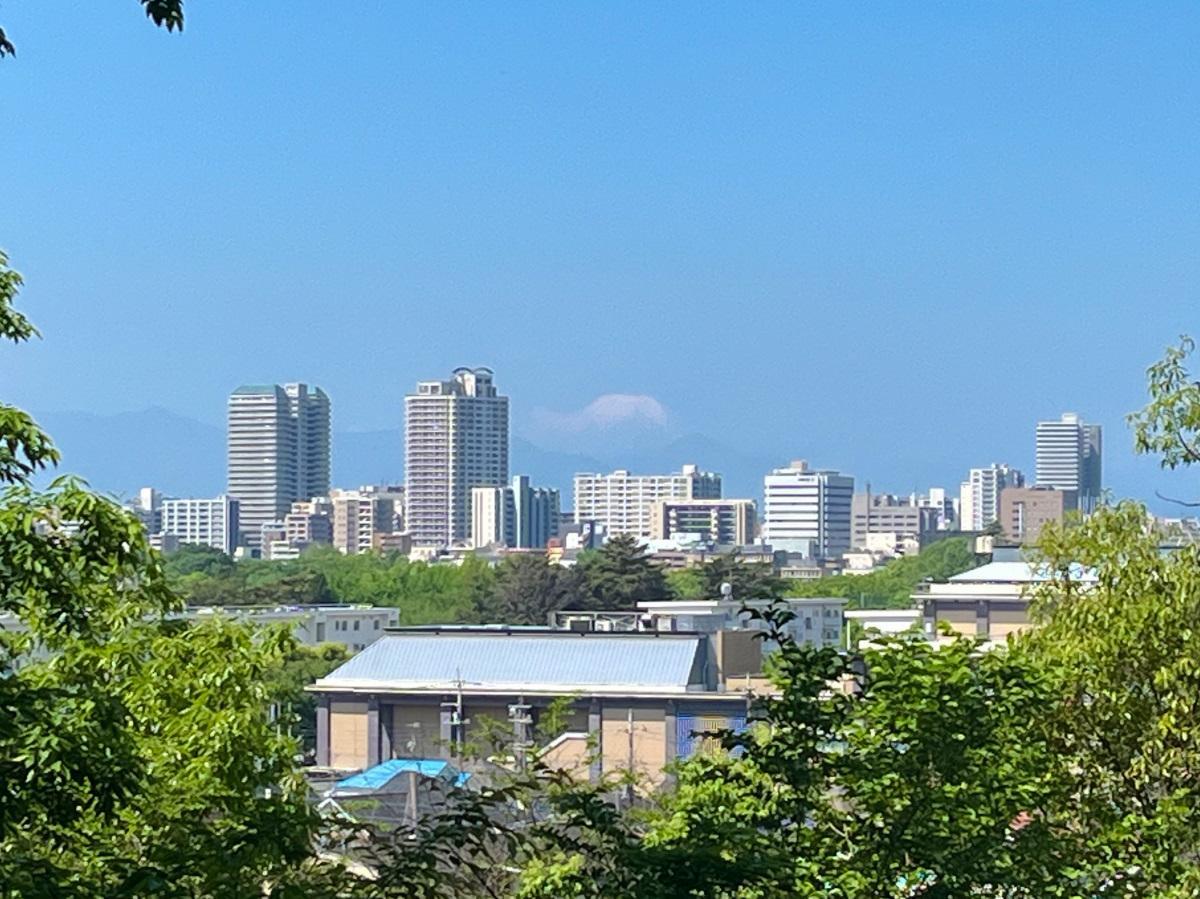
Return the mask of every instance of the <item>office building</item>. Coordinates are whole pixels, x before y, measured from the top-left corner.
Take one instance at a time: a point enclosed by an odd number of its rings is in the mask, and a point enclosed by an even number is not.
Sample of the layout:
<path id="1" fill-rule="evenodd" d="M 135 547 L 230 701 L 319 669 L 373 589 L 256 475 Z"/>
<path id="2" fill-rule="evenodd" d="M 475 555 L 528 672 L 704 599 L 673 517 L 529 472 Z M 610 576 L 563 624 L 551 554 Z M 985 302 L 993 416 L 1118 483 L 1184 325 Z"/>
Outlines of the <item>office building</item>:
<path id="1" fill-rule="evenodd" d="M 398 510 L 402 505 L 404 493 L 398 488 L 371 485 L 361 487 L 357 490 L 331 490 L 329 499 L 332 510 L 332 543 L 343 554 L 358 554 L 374 549 L 377 535 L 394 533 L 400 530 L 402 515 Z"/>
<path id="2" fill-rule="evenodd" d="M 1073 492 L 1038 486 L 1030 488 L 1010 487 L 1001 491 L 999 520 L 1005 537 L 1023 544 L 1036 543 L 1044 526 L 1049 522 L 1062 523 L 1066 513 L 1076 508 L 1076 496 Z"/>
<path id="3" fill-rule="evenodd" d="M 911 536 L 921 541 L 937 530 L 942 509 L 937 506 L 920 504 L 917 496 L 899 497 L 889 494 L 854 493 L 852 500 L 852 525 L 851 546 L 856 549 L 867 549 L 869 535 L 890 534 L 898 537 Z"/>
<path id="4" fill-rule="evenodd" d="M 322 390 L 300 383 L 281 385 L 241 386 L 230 395 L 228 406 L 228 494 L 239 501 L 242 539 L 251 550 L 260 550 L 262 525 L 283 520 L 293 503 L 326 494 L 330 484 L 330 401 Z"/>
<path id="5" fill-rule="evenodd" d="M 503 487 L 509 476 L 509 398 L 499 395 L 493 381 L 493 372 L 486 368 L 458 368 L 449 380 L 419 382 L 416 392 L 405 397 L 406 525 L 416 546 L 444 547 L 471 539 L 471 490 L 476 487 Z"/>
<path id="6" fill-rule="evenodd" d="M 532 487 L 528 476 L 517 475 L 509 487 L 477 487 L 472 489 L 472 523 L 471 546 L 479 548 L 491 545 L 513 548 L 545 548 L 550 538 L 558 535 L 560 520 L 560 498 L 556 489 Z"/>
<path id="7" fill-rule="evenodd" d="M 1036 430 L 1036 485 L 1066 491 L 1076 496 L 1075 506 L 1086 513 L 1092 512 L 1099 501 L 1102 489 L 1102 460 L 1101 429 L 1099 425 L 1085 423 L 1075 413 L 1064 413 L 1058 421 L 1039 421 Z"/>
<path id="8" fill-rule="evenodd" d="M 667 499 L 654 502 L 650 508 L 650 531 L 648 535 L 651 540 L 676 540 L 687 537 L 693 537 L 705 543 L 728 546 L 741 546 L 751 543 L 755 537 L 756 505 L 752 499 Z"/>
<path id="9" fill-rule="evenodd" d="M 695 464 L 683 465 L 680 473 L 663 475 L 633 475 L 627 470 L 617 470 L 609 474 L 593 473 L 576 474 L 574 480 L 574 521 L 591 522 L 604 528 L 609 535 L 628 534 L 645 538 L 651 534 L 651 506 L 661 500 L 721 499 L 721 478 L 719 474 L 700 471 Z"/>
<path id="10" fill-rule="evenodd" d="M 810 558 L 827 559 L 839 557 L 851 548 L 851 512 L 854 478 L 833 470 L 814 470 L 804 460 L 796 460 L 786 467 L 774 470 L 764 478 L 764 510 L 763 541 L 777 550 L 800 553 Z"/>
<path id="11" fill-rule="evenodd" d="M 209 499 L 187 498 L 161 500 L 159 505 L 160 533 L 174 537 L 177 545 L 199 545 L 208 546 L 232 555 L 238 544 L 238 536 L 240 525 L 239 501 L 227 495 Z M 171 541 L 167 540 L 163 546 L 170 546 Z"/>
<path id="12" fill-rule="evenodd" d="M 967 480 L 962 483 L 960 490 L 960 507 L 959 511 L 960 531 L 981 531 L 1000 519 L 999 499 L 1001 491 L 1008 487 L 1024 487 L 1025 481 L 1023 473 L 1007 465 L 994 463 L 988 467 L 971 469 Z"/>

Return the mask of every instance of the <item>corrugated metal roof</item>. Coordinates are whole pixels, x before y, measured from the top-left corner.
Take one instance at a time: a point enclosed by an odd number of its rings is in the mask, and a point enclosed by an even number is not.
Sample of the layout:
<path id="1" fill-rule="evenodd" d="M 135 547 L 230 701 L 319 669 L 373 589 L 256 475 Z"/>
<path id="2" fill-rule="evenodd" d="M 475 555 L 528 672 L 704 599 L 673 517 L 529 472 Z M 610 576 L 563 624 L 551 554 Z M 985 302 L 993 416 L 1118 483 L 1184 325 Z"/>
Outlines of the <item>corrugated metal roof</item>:
<path id="1" fill-rule="evenodd" d="M 461 682 L 464 691 L 533 692 L 561 692 L 616 690 L 631 693 L 686 692 L 702 638 L 648 635 L 607 635 L 559 633 L 463 633 L 450 632 L 392 633 L 385 636 L 316 683 L 319 688 L 333 689 L 452 690 Z"/>

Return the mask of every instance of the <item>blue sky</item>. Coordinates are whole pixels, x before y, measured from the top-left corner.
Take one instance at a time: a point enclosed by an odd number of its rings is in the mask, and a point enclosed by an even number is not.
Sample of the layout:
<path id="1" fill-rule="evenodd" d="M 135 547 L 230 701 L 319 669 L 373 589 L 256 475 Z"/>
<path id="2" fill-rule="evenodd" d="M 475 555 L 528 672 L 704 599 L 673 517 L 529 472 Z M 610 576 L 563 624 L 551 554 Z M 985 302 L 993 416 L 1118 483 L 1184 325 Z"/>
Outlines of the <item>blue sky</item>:
<path id="1" fill-rule="evenodd" d="M 37 347 L 0 350 L 2 396 L 37 411 L 119 412 L 155 405 L 218 424 L 227 391 L 240 382 L 304 379 L 327 387 L 342 430 L 398 427 L 405 390 L 462 364 L 489 364 L 513 401 L 515 430 L 553 448 L 588 450 L 627 408 L 640 440 L 695 431 L 782 461 L 799 456 L 894 489 L 959 481 L 967 467 L 998 460 L 1032 468 L 1033 422 L 1069 409 L 1106 425 L 1108 481 L 1119 494 L 1186 493 L 1196 477 L 1165 478 L 1131 455 L 1122 415 L 1143 403 L 1143 370 L 1179 332 L 1200 332 L 1200 6 L 1185 3 L 1123 8 L 1090 4 L 430 4 L 191 1 L 182 37 L 152 29 L 132 0 L 78 1 L 70 18 L 13 0 L 0 13 L 20 55 L 0 63 L 5 130 L 0 142 L 0 242 L 29 281 L 23 302 L 46 335 Z"/>

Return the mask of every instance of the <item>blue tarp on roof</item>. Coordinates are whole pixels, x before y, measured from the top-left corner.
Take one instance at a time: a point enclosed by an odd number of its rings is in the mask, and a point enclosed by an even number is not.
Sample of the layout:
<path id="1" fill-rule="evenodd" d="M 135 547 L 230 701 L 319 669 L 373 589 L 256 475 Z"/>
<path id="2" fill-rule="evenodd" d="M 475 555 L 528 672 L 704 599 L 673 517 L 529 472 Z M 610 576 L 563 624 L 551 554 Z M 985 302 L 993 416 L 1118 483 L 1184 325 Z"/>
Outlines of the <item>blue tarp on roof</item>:
<path id="1" fill-rule="evenodd" d="M 438 759 L 392 759 L 337 782 L 336 789 L 377 790 L 383 788 L 395 777 L 400 774 L 415 771 L 425 777 L 453 780 L 457 783 L 465 782 L 462 775 L 452 769 L 446 761 Z"/>

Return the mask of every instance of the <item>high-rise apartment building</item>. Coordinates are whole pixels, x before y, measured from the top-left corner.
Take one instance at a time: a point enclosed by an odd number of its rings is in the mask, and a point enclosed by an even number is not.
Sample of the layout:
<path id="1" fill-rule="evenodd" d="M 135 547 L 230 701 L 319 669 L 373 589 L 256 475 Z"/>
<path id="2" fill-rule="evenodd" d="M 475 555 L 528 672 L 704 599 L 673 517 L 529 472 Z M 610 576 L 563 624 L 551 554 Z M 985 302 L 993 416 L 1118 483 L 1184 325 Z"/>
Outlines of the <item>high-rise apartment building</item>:
<path id="1" fill-rule="evenodd" d="M 1073 494 L 1078 508 L 1087 514 L 1093 511 L 1099 501 L 1102 489 L 1102 465 L 1101 426 L 1085 423 L 1075 413 L 1065 413 L 1056 421 L 1039 421 L 1036 430 L 1036 482 L 1038 487 L 1049 487 Z"/>
<path id="2" fill-rule="evenodd" d="M 260 549 L 263 524 L 283 521 L 293 503 L 328 493 L 330 481 L 330 404 L 328 396 L 320 389 L 300 383 L 281 385 L 241 386 L 230 395 L 228 406 L 228 493 L 240 503 L 241 542 L 253 549 Z"/>
<path id="3" fill-rule="evenodd" d="M 228 496 L 221 496 L 211 499 L 187 498 L 161 500 L 159 507 L 161 534 L 173 537 L 179 546 L 190 544 L 208 546 L 232 555 L 238 544 L 239 520 L 239 501 Z"/>
<path id="4" fill-rule="evenodd" d="M 416 392 L 405 397 L 406 523 L 416 546 L 446 546 L 471 539 L 471 490 L 476 487 L 501 487 L 507 482 L 509 465 L 509 398 L 498 394 L 490 368 L 458 368 L 449 380 L 419 382 Z"/>
<path id="5" fill-rule="evenodd" d="M 647 538 L 651 532 L 651 505 L 663 499 L 721 499 L 721 478 L 719 474 L 700 471 L 695 464 L 687 464 L 678 474 L 660 475 L 633 475 L 627 470 L 616 470 L 610 474 L 592 473 L 576 474 L 574 480 L 574 519 L 576 523 L 591 522 L 603 526 L 609 535 L 628 534 Z"/>
<path id="6" fill-rule="evenodd" d="M 1000 519 L 1000 495 L 1004 488 L 1025 486 L 1025 478 L 1023 472 L 1004 464 L 994 463 L 986 468 L 972 468 L 960 488 L 959 528 L 964 531 L 981 531 Z"/>
<path id="7" fill-rule="evenodd" d="M 357 554 L 375 549 L 377 535 L 390 534 L 398 532 L 402 514 L 400 510 L 404 495 L 402 489 L 383 486 L 365 486 L 355 490 L 330 490 L 330 503 L 332 507 L 332 544 L 344 554 Z"/>
<path id="8" fill-rule="evenodd" d="M 656 501 L 650 506 L 651 539 L 664 540 L 690 536 L 712 544 L 728 546 L 743 546 L 751 543 L 755 537 L 756 503 L 749 499 L 669 499 Z"/>
<path id="9" fill-rule="evenodd" d="M 801 553 L 807 556 L 826 559 L 839 557 L 851 548 L 851 510 L 854 487 L 854 477 L 831 470 L 813 470 L 804 460 L 796 460 L 786 467 L 774 470 L 764 478 L 764 513 L 763 540 L 775 549 Z"/>
<path id="10" fill-rule="evenodd" d="M 561 516 L 559 493 L 556 489 L 532 487 L 528 476 L 517 475 L 509 487 L 477 487 L 472 489 L 472 545 L 477 548 L 492 545 L 514 548 L 544 548 L 551 537 L 557 536 Z"/>

